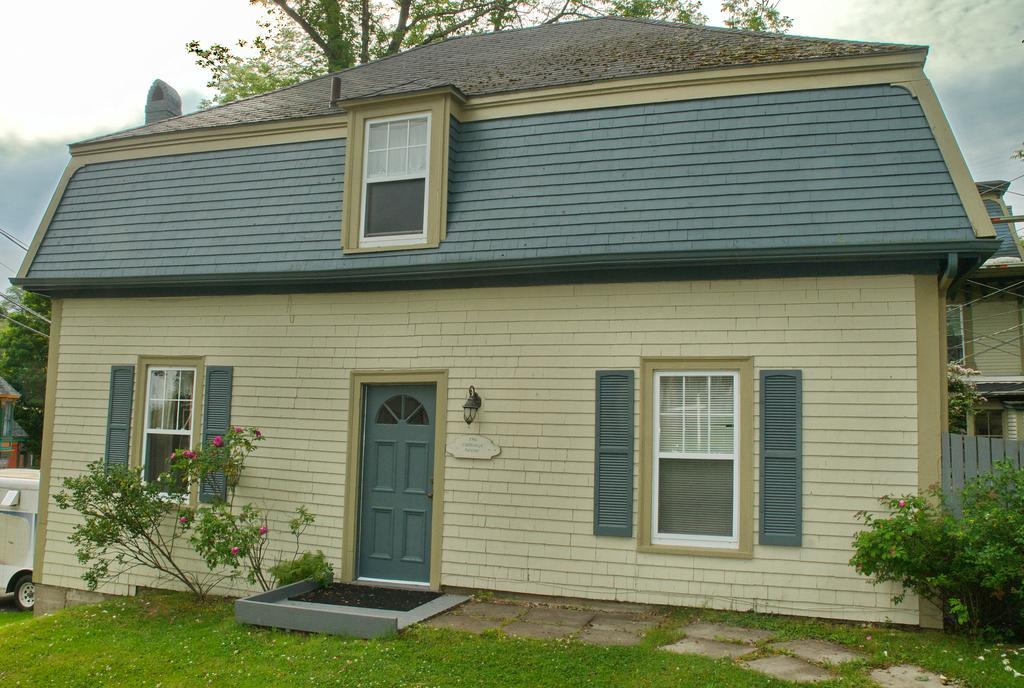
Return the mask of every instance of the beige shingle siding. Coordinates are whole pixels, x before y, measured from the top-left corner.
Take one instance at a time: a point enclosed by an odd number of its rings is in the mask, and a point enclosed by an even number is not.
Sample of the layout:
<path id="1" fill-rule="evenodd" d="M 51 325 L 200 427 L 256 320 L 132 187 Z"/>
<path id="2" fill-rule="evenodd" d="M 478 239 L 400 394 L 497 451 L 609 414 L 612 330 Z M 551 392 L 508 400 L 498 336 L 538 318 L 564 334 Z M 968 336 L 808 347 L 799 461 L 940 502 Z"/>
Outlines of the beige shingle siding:
<path id="1" fill-rule="evenodd" d="M 303 546 L 324 549 L 340 569 L 349 373 L 353 369 L 442 368 L 449 370 L 448 432 L 464 432 L 461 407 L 467 385 L 474 384 L 485 399 L 478 429 L 502 446 L 502 455 L 491 461 L 446 460 L 442 584 L 568 596 L 747 609 L 874 620 L 917 622 L 915 601 L 892 610 L 890 587 L 873 587 L 848 566 L 855 511 L 874 508 L 879 495 L 917 490 L 916 369 L 913 277 L 885 276 L 524 287 L 370 293 L 66 301 L 62 326 L 53 464 L 55 479 L 76 473 L 102 453 L 109 365 L 134 362 L 136 355 L 205 355 L 208 364 L 234 365 L 233 422 L 261 426 L 269 439 L 252 457 L 239 497 L 273 508 L 272 532 L 280 534 L 291 509 L 307 503 L 319 519 Z M 751 560 L 638 553 L 634 539 L 593 536 L 594 370 L 635 368 L 645 356 L 753 356 L 756 368 L 799 368 L 804 374 L 804 547 L 756 547 Z M 83 587 L 68 539 L 75 518 L 51 505 L 44 583 Z M 153 584 L 148 576 L 136 574 L 131 583 Z"/>
<path id="2" fill-rule="evenodd" d="M 993 296 L 981 299 L 970 306 L 970 316 L 971 324 L 969 352 L 973 353 L 973 362 L 982 375 L 1003 375 L 1016 376 L 1022 374 L 1021 340 L 1022 334 L 1019 326 L 1021 314 L 1021 304 L 1017 298 Z"/>

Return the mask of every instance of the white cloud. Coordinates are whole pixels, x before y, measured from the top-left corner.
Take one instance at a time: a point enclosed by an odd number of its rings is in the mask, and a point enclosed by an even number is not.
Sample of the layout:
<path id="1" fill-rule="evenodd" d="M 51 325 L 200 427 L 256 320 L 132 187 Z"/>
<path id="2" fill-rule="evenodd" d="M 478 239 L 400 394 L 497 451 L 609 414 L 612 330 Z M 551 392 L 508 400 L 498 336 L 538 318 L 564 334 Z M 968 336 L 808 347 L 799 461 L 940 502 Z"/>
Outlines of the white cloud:
<path id="1" fill-rule="evenodd" d="M 99 3 L 66 1 L 58 3 L 5 3 L 0 20 L 0 64 L 4 65 L 4 87 L 0 93 L 0 135 L 14 135 L 25 140 L 55 138 L 68 141 L 79 139 L 98 130 L 113 131 L 139 122 L 150 83 L 160 77 L 181 92 L 191 91 L 208 95 L 206 72 L 198 68 L 184 46 L 190 40 L 227 43 L 256 33 L 255 21 L 264 12 L 243 0 L 177 0 L 173 3 L 132 0 L 105 0 Z"/>

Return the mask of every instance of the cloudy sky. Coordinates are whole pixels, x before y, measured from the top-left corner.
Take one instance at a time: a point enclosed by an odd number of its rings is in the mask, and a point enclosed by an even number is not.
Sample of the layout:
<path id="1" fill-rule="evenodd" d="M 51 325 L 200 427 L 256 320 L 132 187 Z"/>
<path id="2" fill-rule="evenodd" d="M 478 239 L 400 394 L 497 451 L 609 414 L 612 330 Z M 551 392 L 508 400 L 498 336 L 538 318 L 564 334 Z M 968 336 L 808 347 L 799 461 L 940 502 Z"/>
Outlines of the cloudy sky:
<path id="1" fill-rule="evenodd" d="M 136 0 L 60 1 L 53 3 L 7 3 L 0 22 L 0 64 L 5 65 L 0 100 L 0 227 L 29 243 L 68 159 L 66 143 L 140 124 L 146 93 L 153 78 L 163 78 L 181 93 L 186 111 L 195 110 L 200 99 L 212 93 L 205 85 L 208 75 L 196 66 L 184 47 L 189 40 L 226 43 L 255 34 L 259 11 L 246 0 L 177 0 L 173 3 L 140 2 Z M 1009 159 L 1010 153 L 1024 141 L 1024 16 L 1020 3 L 1003 0 L 782 0 L 780 8 L 794 19 L 793 34 L 930 45 L 927 69 L 975 179 L 1016 179 L 1006 200 L 1024 208 L 1024 162 Z M 15 272 L 24 254 L 0 236 L 0 282 Z M 716 0 L 704 0 L 712 24 L 722 24 Z"/>

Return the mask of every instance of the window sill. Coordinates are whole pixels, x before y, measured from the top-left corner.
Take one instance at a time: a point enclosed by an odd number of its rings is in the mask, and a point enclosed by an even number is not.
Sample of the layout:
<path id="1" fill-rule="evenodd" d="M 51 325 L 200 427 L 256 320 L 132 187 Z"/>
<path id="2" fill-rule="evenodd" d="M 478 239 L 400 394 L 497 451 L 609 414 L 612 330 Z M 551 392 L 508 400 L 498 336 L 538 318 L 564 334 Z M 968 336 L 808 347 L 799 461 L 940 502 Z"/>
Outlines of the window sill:
<path id="1" fill-rule="evenodd" d="M 343 250 L 343 254 L 352 254 L 391 251 L 395 251 L 399 250 L 404 251 L 419 249 L 426 249 L 437 248 L 440 242 L 436 241 L 421 241 L 421 242 L 393 245 L 367 246 L 361 246 L 349 248 L 344 246 Z"/>
<path id="2" fill-rule="evenodd" d="M 752 550 L 735 548 L 730 549 L 722 548 L 701 547 L 686 545 L 644 544 L 637 545 L 637 551 L 641 553 L 713 557 L 737 559 L 753 559 Z"/>

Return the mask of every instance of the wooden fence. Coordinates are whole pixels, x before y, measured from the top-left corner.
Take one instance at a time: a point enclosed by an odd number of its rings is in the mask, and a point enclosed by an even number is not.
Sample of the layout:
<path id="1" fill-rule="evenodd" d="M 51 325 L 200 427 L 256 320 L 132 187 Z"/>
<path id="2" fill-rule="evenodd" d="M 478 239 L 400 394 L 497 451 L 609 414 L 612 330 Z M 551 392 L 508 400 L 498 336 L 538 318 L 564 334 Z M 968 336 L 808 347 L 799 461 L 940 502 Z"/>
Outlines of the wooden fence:
<path id="1" fill-rule="evenodd" d="M 1024 464 L 1024 443 L 988 437 L 943 433 L 942 440 L 941 482 L 943 494 L 956 512 L 960 511 L 959 494 L 966 481 L 974 477 L 991 471 L 993 462 L 1007 458 L 1019 468 Z"/>

